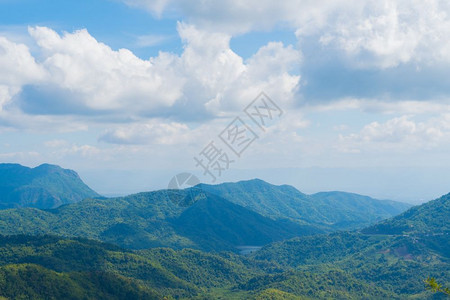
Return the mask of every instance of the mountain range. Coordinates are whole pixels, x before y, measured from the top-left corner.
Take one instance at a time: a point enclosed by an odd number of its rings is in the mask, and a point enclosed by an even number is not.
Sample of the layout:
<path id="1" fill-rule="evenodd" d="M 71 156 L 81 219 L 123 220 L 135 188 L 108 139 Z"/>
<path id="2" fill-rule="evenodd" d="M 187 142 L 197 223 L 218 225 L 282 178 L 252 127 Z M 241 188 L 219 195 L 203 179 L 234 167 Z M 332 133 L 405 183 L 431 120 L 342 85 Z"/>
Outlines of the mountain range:
<path id="1" fill-rule="evenodd" d="M 351 193 L 329 192 L 306 195 L 287 185 L 275 186 L 258 179 L 215 185 L 202 184 L 185 190 L 162 190 L 115 198 L 102 198 L 86 186 L 75 172 L 47 164 L 33 169 L 13 165 L 1 165 L 6 170 L 10 168 L 12 176 L 3 170 L 1 183 L 5 191 L 30 189 L 30 199 L 24 193 L 19 203 L 9 201 L 0 212 L 0 297 L 10 299 L 300 299 L 444 299 L 446 295 L 425 290 L 424 279 L 432 277 L 445 286 L 450 285 L 450 237 L 449 232 L 450 194 L 422 205 L 409 208 L 407 204 L 376 199 Z M 244 255 L 238 255 L 240 246 L 259 246 L 260 250 Z M 52 195 L 52 201 L 41 201 L 39 189 L 33 189 L 38 185 Z M 23 179 L 18 171 L 23 170 Z M 37 208 L 44 204 L 49 207 Z"/>
<path id="2" fill-rule="evenodd" d="M 136 251 L 124 250 L 114 245 L 86 239 L 49 236 L 30 236 L 24 235 L 0 236 L 0 278 L 9 278 L 0 282 L 0 295 L 8 298 L 41 299 L 55 298 L 78 299 L 276 299 L 446 299 L 445 294 L 435 294 L 425 289 L 423 281 L 431 275 L 447 287 L 450 282 L 450 256 L 448 245 L 443 252 L 441 245 L 448 244 L 449 236 L 444 234 L 416 236 L 401 234 L 367 234 L 359 232 L 338 231 L 333 233 L 298 237 L 270 244 L 258 251 L 247 256 L 239 255 L 229 252 L 207 252 L 191 249 L 176 250 L 168 248 L 153 248 Z M 436 206 L 448 209 L 448 196 L 406 211 L 400 219 L 413 225 L 424 216 L 431 214 Z M 445 228 L 441 228 L 442 220 L 446 220 L 443 213 L 444 219 L 427 220 L 436 232 L 445 232 Z M 435 243 L 426 242 L 430 237 Z"/>
<path id="3" fill-rule="evenodd" d="M 90 238 L 116 244 L 126 248 L 135 249 L 166 246 L 178 249 L 187 247 L 210 251 L 230 250 L 235 251 L 241 246 L 262 246 L 269 243 L 295 237 L 330 232 L 337 230 L 360 228 L 404 211 L 410 205 L 396 202 L 377 200 L 364 196 L 339 192 L 321 193 L 307 196 L 289 185 L 276 186 L 257 179 L 235 183 L 226 183 L 214 186 L 201 184 L 187 190 L 163 190 L 138 194 L 116 198 L 90 198 L 51 209 L 21 208 L 0 211 L 0 234 L 56 234 L 65 236 Z M 66 203 L 74 199 L 80 199 L 85 195 L 82 182 L 75 172 L 62 169 L 56 166 L 45 165 L 34 169 L 41 170 L 42 178 L 58 178 L 50 183 L 47 189 L 65 191 L 69 198 L 58 198 Z M 73 180 L 72 185 L 66 181 L 69 174 Z M 49 170 L 47 175 L 42 170 Z M 33 197 L 39 198 L 39 194 Z"/>
<path id="4" fill-rule="evenodd" d="M 234 203 L 252 210 L 260 214 L 271 218 L 280 219 L 287 218 L 301 224 L 311 224 L 326 230 L 356 229 L 396 215 L 411 207 L 411 205 L 405 203 L 386 200 L 379 200 L 356 194 L 336 191 L 332 192 L 323 192 L 310 195 L 302 193 L 293 187 L 288 185 L 276 186 L 258 179 L 215 185 L 200 184 L 197 188 L 209 193 L 218 195 Z"/>
<path id="5" fill-rule="evenodd" d="M 90 197 L 98 197 L 99 195 L 87 186 L 80 178 L 77 173 L 71 170 L 63 169 L 59 166 L 44 164 L 34 168 L 30 168 L 17 164 L 0 164 L 0 209 L 23 207 L 34 207 L 44 209 L 57 207 L 65 204 L 77 202 Z"/>

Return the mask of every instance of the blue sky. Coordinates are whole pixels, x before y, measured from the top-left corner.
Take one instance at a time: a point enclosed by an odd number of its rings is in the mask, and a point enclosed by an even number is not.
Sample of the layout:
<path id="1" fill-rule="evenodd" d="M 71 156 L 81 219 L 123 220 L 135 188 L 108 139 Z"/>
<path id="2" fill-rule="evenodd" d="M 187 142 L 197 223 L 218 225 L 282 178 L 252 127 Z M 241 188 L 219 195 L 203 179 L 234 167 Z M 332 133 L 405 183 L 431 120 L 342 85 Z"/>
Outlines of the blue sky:
<path id="1" fill-rule="evenodd" d="M 122 194 L 166 187 L 172 176 L 183 171 L 194 172 L 202 181 L 211 182 L 193 160 L 213 140 L 234 162 L 218 176 L 217 183 L 258 177 L 277 184 L 287 183 L 309 193 L 325 190 L 343 190 L 403 201 L 421 202 L 449 192 L 445 179 L 450 165 L 449 147 L 450 143 L 450 5 L 442 1 L 339 0 L 310 2 L 305 0 L 269 1 L 118 0 L 62 1 L 0 0 L 0 160 L 34 166 L 44 163 L 52 163 L 76 170 L 95 189 L 104 194 Z M 218 136 L 235 117 L 241 117 L 258 135 L 258 139 L 247 148 L 241 157 L 235 157 Z M 285 112 L 262 132 L 246 115 L 244 110 L 263 91 Z"/>

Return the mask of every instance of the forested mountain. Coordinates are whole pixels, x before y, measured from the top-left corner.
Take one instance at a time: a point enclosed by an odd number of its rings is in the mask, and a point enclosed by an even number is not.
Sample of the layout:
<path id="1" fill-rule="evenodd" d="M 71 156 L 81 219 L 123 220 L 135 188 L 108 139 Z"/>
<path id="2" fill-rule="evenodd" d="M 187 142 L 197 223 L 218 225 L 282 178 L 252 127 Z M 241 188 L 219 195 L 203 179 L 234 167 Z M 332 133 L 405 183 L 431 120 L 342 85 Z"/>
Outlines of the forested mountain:
<path id="1" fill-rule="evenodd" d="M 447 287 L 450 282 L 450 242 L 448 223 L 450 194 L 420 206 L 414 207 L 395 217 L 358 231 L 346 232 L 337 229 L 356 228 L 404 209 L 405 205 L 342 192 L 331 192 L 306 195 L 289 186 L 273 186 L 258 179 L 234 184 L 201 185 L 185 190 L 164 190 L 108 199 L 104 198 L 88 199 L 51 209 L 23 208 L 0 210 L 0 254 L 0 297 L 11 299 L 171 299 L 437 299 L 443 297 L 425 290 L 423 280 L 431 275 Z M 237 246 L 265 246 L 248 256 L 237 255 Z"/>
<path id="2" fill-rule="evenodd" d="M 266 216 L 273 218 L 288 218 L 301 224 L 307 224 L 314 225 L 326 230 L 347 229 L 353 229 L 362 228 L 373 223 L 396 215 L 411 207 L 409 204 L 393 201 L 379 200 L 356 194 L 340 192 L 324 192 L 311 195 L 307 195 L 288 185 L 276 186 L 258 179 L 233 183 L 225 183 L 217 185 L 211 185 L 201 184 L 196 187 L 210 193 L 216 194 L 234 203 L 245 207 Z"/>
<path id="3" fill-rule="evenodd" d="M 380 201 L 352 194 L 334 193 L 307 196 L 288 186 L 274 186 L 260 180 L 253 180 L 234 184 L 226 184 L 215 186 L 200 185 L 186 190 L 163 190 L 110 199 L 89 199 L 48 210 L 29 208 L 0 211 L 0 234 L 56 234 L 64 236 L 92 238 L 119 245 L 126 248 L 139 249 L 164 246 L 177 249 L 187 247 L 210 251 L 235 250 L 237 246 L 262 246 L 269 243 L 298 236 L 316 234 L 348 227 L 358 227 L 394 212 L 400 204 Z M 358 208 L 362 213 L 357 214 Z"/>
<path id="4" fill-rule="evenodd" d="M 438 199 L 426 203 L 412 208 L 405 212 L 391 219 L 386 220 L 364 230 L 365 233 L 382 234 L 424 234 L 433 235 L 450 234 L 450 194 L 447 194 Z"/>
<path id="5" fill-rule="evenodd" d="M 340 232 L 331 234 L 297 238 L 290 240 L 272 244 L 251 255 L 252 259 L 280 264 L 283 268 L 292 268 L 297 271 L 323 274 L 331 270 L 339 270 L 351 278 L 393 293 L 389 298 L 404 299 L 414 295 L 416 298 L 425 299 L 432 296 L 424 290 L 424 280 L 429 277 L 435 277 L 447 287 L 450 282 L 450 254 L 448 250 L 448 236 L 440 236 L 436 243 L 447 244 L 447 251 L 430 243 L 410 237 L 400 236 L 376 236 L 353 233 Z"/>
<path id="6" fill-rule="evenodd" d="M 188 198 L 192 195 L 189 191 L 158 191 L 147 193 L 142 193 L 122 198 L 108 199 L 89 199 L 52 210 L 43 210 L 27 208 L 0 211 L 0 234 L 53 234 L 91 238 L 113 243 L 127 248 L 138 249 L 162 246 L 177 248 L 189 247 L 205 250 L 236 250 L 235 246 L 248 245 L 261 246 L 271 242 L 298 236 L 319 233 L 320 230 L 310 226 L 303 226 L 287 220 L 275 220 L 268 218 L 214 195 L 207 195 L 199 201 L 192 201 L 192 206 L 179 206 L 173 197 Z"/>
<path id="7" fill-rule="evenodd" d="M 250 256 L 237 255 L 229 252 L 209 253 L 191 249 L 175 250 L 167 248 L 155 248 L 137 251 L 123 250 L 113 245 L 82 239 L 72 239 L 49 236 L 0 236 L 0 277 L 9 280 L 0 280 L 0 296 L 11 298 L 21 298 L 45 299 L 51 297 L 73 299 L 161 299 L 165 297 L 181 299 L 395 299 L 445 299 L 424 289 L 423 279 L 434 275 L 441 283 L 448 284 L 449 268 L 448 256 L 438 255 L 424 245 L 416 245 L 403 237 L 384 237 L 341 232 L 332 234 L 298 238 L 273 244 Z"/>
<path id="8" fill-rule="evenodd" d="M 385 211 L 371 207 L 372 218 L 367 214 L 361 219 L 351 222 L 344 217 L 344 212 L 349 210 L 350 219 L 356 219 L 357 205 L 361 206 L 361 211 L 369 211 L 358 203 L 358 196 L 351 194 L 352 200 L 342 200 L 341 210 L 339 200 L 330 200 L 333 196 L 329 195 L 321 200 L 316 196 L 304 196 L 306 200 L 299 200 L 301 193 L 289 186 L 276 187 L 259 180 L 254 180 L 237 184 L 235 193 L 231 185 L 218 185 L 218 189 L 227 187 L 228 193 L 221 193 L 223 197 L 210 192 L 215 186 L 200 186 L 186 190 L 164 190 L 110 199 L 90 199 L 49 210 L 41 210 L 30 208 L 0 211 L 0 234 L 53 234 L 96 239 L 133 249 L 167 246 L 177 249 L 187 247 L 205 250 L 236 250 L 236 246 L 262 246 L 269 243 L 297 236 L 309 235 L 339 229 L 348 225 L 363 224 L 379 217 Z M 282 217 L 283 212 L 287 212 L 296 209 L 297 216 L 304 215 L 301 219 Z M 359 197 L 366 202 L 381 203 L 381 201 Z M 257 213 L 257 204 L 266 209 L 262 214 Z M 250 191 L 246 194 L 242 193 L 243 188 Z M 339 221 L 336 226 L 330 220 Z M 326 202 L 333 204 L 322 205 Z"/>
<path id="9" fill-rule="evenodd" d="M 30 168 L 17 164 L 0 164 L 0 209 L 19 207 L 33 207 L 45 209 L 50 208 L 54 208 L 64 204 L 77 202 L 90 197 L 97 197 L 99 195 L 82 182 L 77 173 L 71 170 L 63 169 L 59 166 L 44 164 L 34 168 Z"/>
<path id="10" fill-rule="evenodd" d="M 263 216 L 246 208 L 232 203 L 222 198 L 215 195 L 208 194 L 206 198 L 196 202 L 182 213 L 179 217 L 173 220 L 174 227 L 177 233 L 187 237 L 198 245 L 202 245 L 202 249 L 211 250 L 225 249 L 232 250 L 235 246 L 254 245 L 262 245 L 292 237 L 320 233 L 320 230 L 312 226 L 302 225 L 286 220 L 274 220 Z"/>
<path id="11" fill-rule="evenodd" d="M 432 297 L 423 288 L 423 280 L 428 277 L 435 277 L 447 287 L 450 283 L 450 237 L 448 233 L 449 213 L 449 194 L 440 198 L 410 209 L 397 217 L 384 221 L 379 224 L 365 229 L 360 233 L 339 232 L 328 235 L 319 235 L 307 237 L 301 237 L 268 245 L 252 255 L 252 259 L 274 262 L 283 266 L 310 272 L 319 272 L 330 267 L 342 270 L 356 278 L 403 296 L 399 298 L 415 295 L 420 298 Z M 446 296 L 434 295 L 438 298 Z"/>

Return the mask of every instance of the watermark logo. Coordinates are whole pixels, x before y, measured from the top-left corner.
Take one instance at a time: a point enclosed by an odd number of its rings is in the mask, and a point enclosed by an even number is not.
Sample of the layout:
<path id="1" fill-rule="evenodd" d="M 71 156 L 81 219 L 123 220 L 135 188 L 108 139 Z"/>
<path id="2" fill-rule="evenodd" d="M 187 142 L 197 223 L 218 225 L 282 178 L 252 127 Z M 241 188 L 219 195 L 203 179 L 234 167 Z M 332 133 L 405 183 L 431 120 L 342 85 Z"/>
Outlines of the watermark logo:
<path id="1" fill-rule="evenodd" d="M 235 117 L 218 135 L 218 139 L 212 139 L 193 159 L 195 163 L 195 167 L 201 169 L 204 176 L 208 176 L 212 184 L 236 162 L 251 145 L 260 137 L 258 134 L 262 134 L 266 132 L 268 127 L 272 126 L 280 119 L 284 112 L 276 103 L 263 92 L 262 92 L 242 111 L 243 113 Z M 172 178 L 168 186 L 168 190 L 169 198 L 174 202 L 182 206 L 189 205 L 205 196 L 205 194 L 199 188 L 195 188 L 201 181 L 191 173 L 180 173 Z M 187 188 L 190 189 L 180 191 Z"/>
<path id="2" fill-rule="evenodd" d="M 239 158 L 243 153 L 258 137 L 258 136 L 240 117 L 236 117 L 219 135 L 219 138 L 235 153 Z"/>
<path id="3" fill-rule="evenodd" d="M 275 102 L 262 92 L 243 110 L 249 118 L 264 131 L 266 131 L 266 128 L 274 124 L 283 114 L 283 112 Z"/>
<path id="4" fill-rule="evenodd" d="M 194 175 L 190 173 L 185 172 L 175 175 L 170 181 L 168 185 L 166 193 L 169 200 L 175 203 L 180 206 L 190 206 L 195 202 L 206 197 L 201 189 L 196 185 L 200 184 L 200 180 Z"/>
<path id="5" fill-rule="evenodd" d="M 204 176 L 208 176 L 212 183 L 216 182 L 217 178 L 222 176 L 223 172 L 229 169 L 231 163 L 235 163 L 252 144 L 259 138 L 258 131 L 266 132 L 267 128 L 273 125 L 284 113 L 278 105 L 264 93 L 262 91 L 243 111 L 244 114 L 236 116 L 219 134 L 218 137 L 227 148 L 222 148 L 215 143 L 215 140 L 211 140 L 194 158 L 195 166 L 202 169 Z"/>

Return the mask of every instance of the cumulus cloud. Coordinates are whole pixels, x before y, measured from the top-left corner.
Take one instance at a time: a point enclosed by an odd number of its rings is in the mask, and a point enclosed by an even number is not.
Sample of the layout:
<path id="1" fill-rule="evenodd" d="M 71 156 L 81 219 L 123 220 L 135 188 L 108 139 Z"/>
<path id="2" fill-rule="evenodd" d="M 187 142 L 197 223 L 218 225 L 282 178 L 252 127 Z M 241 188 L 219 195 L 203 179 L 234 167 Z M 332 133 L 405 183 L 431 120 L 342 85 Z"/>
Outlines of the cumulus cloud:
<path id="1" fill-rule="evenodd" d="M 144 8 L 154 14 L 161 15 L 166 11 L 177 14 L 181 17 L 185 17 L 189 22 L 209 30 L 217 32 L 224 32 L 232 34 L 244 33 L 253 30 L 267 30 L 280 23 L 289 23 L 311 28 L 323 23 L 326 19 L 326 15 L 339 6 L 342 6 L 349 1 L 337 0 L 333 1 L 319 0 L 315 1 L 303 0 L 288 0 L 284 1 L 262 0 L 249 0 L 245 1 L 235 0 L 214 1 L 210 0 L 201 1 L 189 0 L 124 0 L 124 2 L 131 6 Z"/>
<path id="2" fill-rule="evenodd" d="M 300 53 L 291 46 L 285 46 L 280 43 L 270 43 L 262 48 L 247 62 L 230 49 L 230 35 L 201 30 L 192 25 L 179 23 L 178 32 L 184 44 L 184 52 L 180 55 L 162 52 L 148 60 L 142 60 L 126 49 L 113 50 L 109 46 L 98 41 L 84 29 L 62 35 L 47 27 L 29 27 L 29 33 L 39 47 L 39 61 L 37 62 L 24 45 L 15 44 L 4 38 L 0 39 L 0 66 L 0 103 L 14 102 L 10 110 L 22 111 L 30 115 L 69 115 L 89 117 L 99 119 L 103 116 L 115 116 L 128 121 L 157 116 L 171 116 L 182 119 L 212 118 L 242 109 L 245 103 L 251 100 L 263 90 L 283 103 L 291 103 L 296 93 L 300 77 L 291 73 L 293 66 L 300 61 Z"/>
<path id="3" fill-rule="evenodd" d="M 80 30 L 71 34 L 67 33 L 61 36 L 51 29 L 44 27 L 29 28 L 30 34 L 41 48 L 45 58 L 42 64 L 51 74 L 48 84 L 55 89 L 60 89 L 73 94 L 79 104 L 89 109 L 100 111 L 107 111 L 120 109 L 126 106 L 133 112 L 145 112 L 160 106 L 171 106 L 180 96 L 180 87 L 183 83 L 182 79 L 178 78 L 173 69 L 173 57 L 167 53 L 147 61 L 139 59 L 130 51 L 126 49 L 115 51 L 108 46 L 99 42 L 85 30 Z"/>
<path id="4" fill-rule="evenodd" d="M 423 121 L 416 121 L 410 116 L 402 116 L 391 119 L 383 123 L 377 122 L 373 122 L 363 127 L 360 132 L 347 135 L 340 135 L 339 140 L 338 149 L 344 152 L 376 151 L 391 150 L 397 150 L 409 152 L 420 149 L 429 149 L 434 148 L 443 143 L 448 143 L 450 135 L 450 114 L 446 114 Z"/>
<path id="5" fill-rule="evenodd" d="M 348 55 L 357 56 L 359 64 L 363 66 L 377 66 L 381 68 L 387 68 L 410 62 L 429 64 L 439 62 L 450 62 L 449 49 L 450 45 L 449 40 L 443 37 L 450 35 L 450 20 L 449 15 L 450 7 L 446 1 L 406 1 L 402 0 L 392 1 L 385 0 L 381 1 L 368 0 L 355 2 L 352 8 L 337 13 L 336 21 L 327 23 L 320 36 L 320 40 L 323 45 L 333 45 L 345 51 Z"/>
<path id="6" fill-rule="evenodd" d="M 391 101 L 371 99 L 343 98 L 345 99 L 338 99 L 331 103 L 322 103 L 306 108 L 310 110 L 322 112 L 327 111 L 349 111 L 354 110 L 368 113 L 379 114 L 389 114 L 412 115 L 431 114 L 438 115 L 450 113 L 450 99 L 438 99 L 440 100 L 429 99 L 429 101 L 406 100 L 404 101 Z"/>
<path id="7" fill-rule="evenodd" d="M 299 75 L 290 74 L 291 69 L 300 62 L 300 53 L 291 46 L 286 47 L 281 43 L 270 43 L 262 48 L 246 62 L 229 48 L 230 36 L 223 34 L 209 34 L 199 31 L 194 26 L 182 26 L 179 33 L 187 42 L 187 46 L 183 54 L 182 59 L 192 81 L 187 89 L 192 95 L 191 99 L 197 97 L 208 99 L 205 106 L 207 110 L 216 115 L 220 115 L 227 112 L 241 110 L 263 90 L 273 98 L 281 102 L 280 105 L 289 105 L 296 94 L 300 79 Z M 201 63 L 206 61 L 211 63 Z"/>
<path id="8" fill-rule="evenodd" d="M 174 0 L 155 1 L 151 0 L 124 0 L 130 5 L 144 8 L 159 15 L 165 11 L 174 11 L 202 28 L 236 34 L 257 30 L 266 30 L 280 24 L 293 28 L 300 40 L 311 35 L 320 42 L 322 46 L 337 49 L 347 55 L 357 59 L 356 67 L 367 67 L 390 68 L 409 62 L 422 63 L 450 62 L 450 43 L 446 37 L 450 34 L 450 6 L 447 1 L 437 0 L 424 1 L 416 0 L 346 0 L 320 1 L 298 0 L 274 1 L 270 0 L 262 1 L 250 0 L 245 2 L 237 0 L 214 1 Z"/>
<path id="9" fill-rule="evenodd" d="M 37 63 L 26 45 L 12 42 L 5 38 L 0 36 L 0 111 L 2 111 L 4 106 L 17 94 L 20 92 L 23 85 L 28 84 L 36 83 L 44 79 L 46 74 L 44 68 Z"/>
<path id="10" fill-rule="evenodd" d="M 115 144 L 151 144 L 168 145 L 181 144 L 186 142 L 190 139 L 188 135 L 189 131 L 188 126 L 184 124 L 175 122 L 168 123 L 161 120 L 156 120 L 154 119 L 144 123 L 136 123 L 124 126 L 120 126 L 114 129 L 110 129 L 106 131 L 99 137 L 99 141 Z"/>

